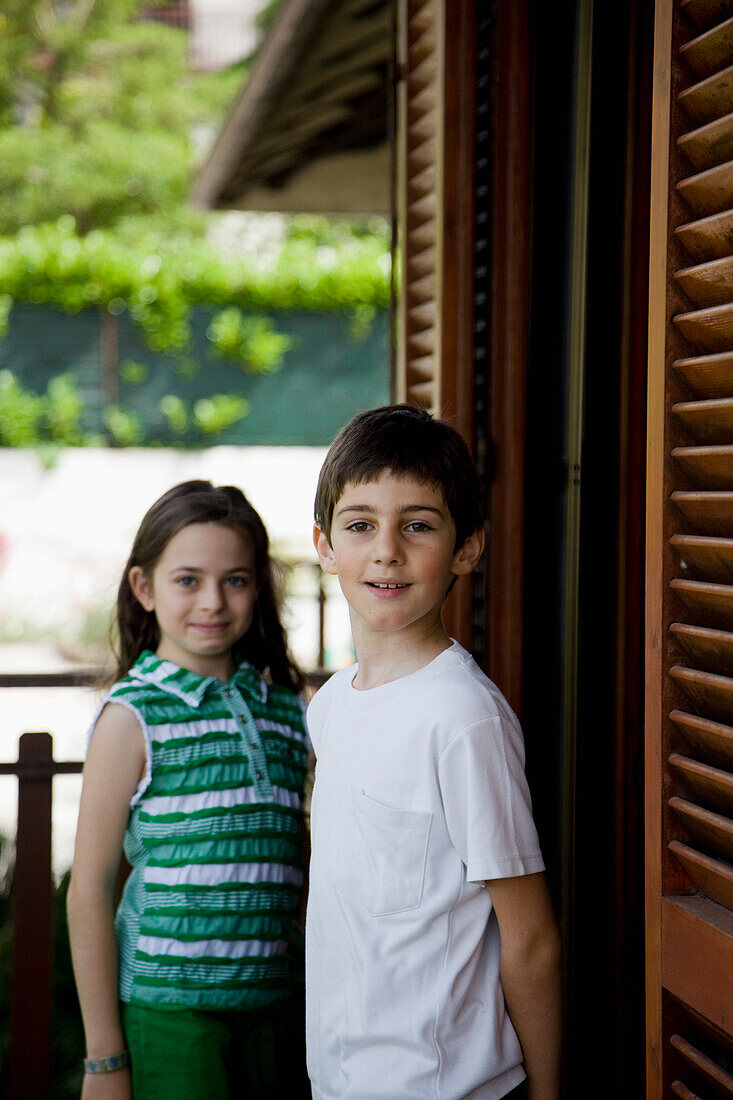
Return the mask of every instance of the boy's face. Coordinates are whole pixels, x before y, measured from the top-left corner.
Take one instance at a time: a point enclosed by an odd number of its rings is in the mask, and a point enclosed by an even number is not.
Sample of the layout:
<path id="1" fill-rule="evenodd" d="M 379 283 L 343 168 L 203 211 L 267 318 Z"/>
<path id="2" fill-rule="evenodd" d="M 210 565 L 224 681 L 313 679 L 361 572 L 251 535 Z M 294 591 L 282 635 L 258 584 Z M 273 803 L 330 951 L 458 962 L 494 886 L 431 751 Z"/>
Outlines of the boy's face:
<path id="1" fill-rule="evenodd" d="M 333 511 L 330 542 L 317 526 L 314 532 L 314 540 L 323 569 L 337 576 L 350 608 L 354 630 L 382 633 L 429 629 L 439 623 L 443 602 L 453 576 L 468 573 L 474 568 L 483 548 L 483 532 L 476 532 L 455 552 L 455 526 L 440 489 L 408 476 L 396 476 L 386 469 L 378 478 L 358 485 L 347 484 Z"/>

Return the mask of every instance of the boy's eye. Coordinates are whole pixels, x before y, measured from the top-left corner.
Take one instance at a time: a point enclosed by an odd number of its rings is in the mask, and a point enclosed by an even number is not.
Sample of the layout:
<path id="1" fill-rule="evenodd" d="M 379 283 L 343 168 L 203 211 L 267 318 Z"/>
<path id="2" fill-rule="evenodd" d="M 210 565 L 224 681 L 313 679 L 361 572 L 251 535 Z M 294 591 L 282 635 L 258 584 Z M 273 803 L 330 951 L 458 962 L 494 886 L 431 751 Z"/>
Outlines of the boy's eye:
<path id="1" fill-rule="evenodd" d="M 369 530 L 371 525 L 366 521 L 360 520 L 362 521 L 355 521 L 347 526 L 346 530 L 352 531 L 359 533 Z"/>
<path id="2" fill-rule="evenodd" d="M 413 521 L 412 523 L 408 524 L 406 530 L 419 533 L 432 530 L 430 525 L 423 521 Z"/>

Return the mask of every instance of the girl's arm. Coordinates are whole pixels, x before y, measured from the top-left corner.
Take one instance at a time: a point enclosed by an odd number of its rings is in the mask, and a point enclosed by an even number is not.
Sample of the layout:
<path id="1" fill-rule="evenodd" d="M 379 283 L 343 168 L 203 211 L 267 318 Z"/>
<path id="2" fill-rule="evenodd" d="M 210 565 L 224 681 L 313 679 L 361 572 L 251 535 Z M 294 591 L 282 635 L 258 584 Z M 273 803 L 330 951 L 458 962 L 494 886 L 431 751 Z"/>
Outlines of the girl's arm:
<path id="1" fill-rule="evenodd" d="M 501 935 L 501 979 L 506 1005 L 521 1045 L 528 1082 L 528 1100 L 559 1100 L 562 1027 L 561 997 L 560 936 L 544 875 L 539 873 L 487 882 Z"/>
<path id="2" fill-rule="evenodd" d="M 129 804 L 145 768 L 144 742 L 140 725 L 134 713 L 120 704 L 107 704 L 97 722 L 85 765 L 74 859 L 68 895 L 69 931 L 74 970 L 85 1030 L 88 1057 L 94 1058 L 119 1054 L 125 1046 L 119 1017 L 117 951 L 113 924 L 115 883 L 129 811 Z M 85 1099 L 130 1097 L 130 1070 L 122 1070 L 109 1074 L 85 1075 L 82 1095 Z"/>

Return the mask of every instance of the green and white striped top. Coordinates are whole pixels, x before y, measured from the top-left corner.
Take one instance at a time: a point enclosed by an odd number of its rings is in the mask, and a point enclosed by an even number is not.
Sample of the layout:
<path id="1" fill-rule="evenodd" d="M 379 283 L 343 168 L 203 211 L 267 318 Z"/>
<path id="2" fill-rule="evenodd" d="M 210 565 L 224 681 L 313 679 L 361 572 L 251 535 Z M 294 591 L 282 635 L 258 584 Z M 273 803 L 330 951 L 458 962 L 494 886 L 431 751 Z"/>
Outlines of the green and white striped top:
<path id="1" fill-rule="evenodd" d="M 301 701 L 285 687 L 267 684 L 255 668 L 244 662 L 228 683 L 196 675 L 145 651 L 125 679 L 114 685 L 105 699 L 126 706 L 138 716 L 145 738 L 147 771 L 132 800 L 124 850 L 132 868 L 116 916 L 121 1000 L 138 1004 L 219 1009 L 260 1007 L 286 997 L 288 980 L 288 940 L 302 885 L 301 842 L 302 801 L 309 746 Z"/>

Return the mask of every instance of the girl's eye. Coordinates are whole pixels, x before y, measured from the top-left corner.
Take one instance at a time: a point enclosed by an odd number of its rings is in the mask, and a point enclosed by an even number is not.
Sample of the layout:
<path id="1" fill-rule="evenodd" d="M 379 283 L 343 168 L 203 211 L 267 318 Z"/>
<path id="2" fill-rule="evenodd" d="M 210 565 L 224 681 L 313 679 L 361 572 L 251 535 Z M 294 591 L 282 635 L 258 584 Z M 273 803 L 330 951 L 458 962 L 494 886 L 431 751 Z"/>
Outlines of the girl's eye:
<path id="1" fill-rule="evenodd" d="M 196 583 L 196 579 L 192 576 L 188 575 L 185 575 L 177 578 L 176 583 L 183 587 L 190 587 Z"/>
<path id="2" fill-rule="evenodd" d="M 246 587 L 249 583 L 249 579 L 245 577 L 241 576 L 232 576 L 227 579 L 227 582 L 230 586 L 240 588 Z"/>

